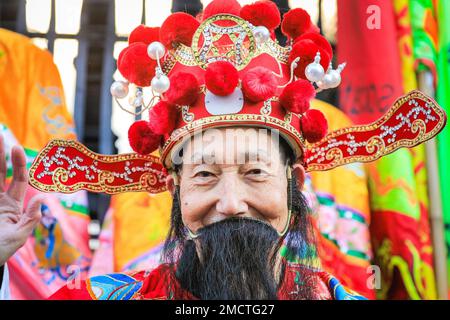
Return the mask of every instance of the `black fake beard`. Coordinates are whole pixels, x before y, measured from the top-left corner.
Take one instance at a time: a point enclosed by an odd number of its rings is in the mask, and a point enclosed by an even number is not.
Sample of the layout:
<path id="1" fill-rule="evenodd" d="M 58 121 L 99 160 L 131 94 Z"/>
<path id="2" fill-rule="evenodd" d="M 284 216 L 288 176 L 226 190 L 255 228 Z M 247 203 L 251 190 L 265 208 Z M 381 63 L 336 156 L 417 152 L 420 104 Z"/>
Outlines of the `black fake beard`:
<path id="1" fill-rule="evenodd" d="M 211 275 L 202 275 L 201 270 L 207 267 L 206 264 L 201 265 L 196 252 L 194 242 L 188 239 L 185 227 L 182 218 L 179 194 L 179 187 L 177 186 L 173 201 L 171 217 L 171 226 L 165 242 L 161 262 L 171 267 L 173 274 L 179 278 L 173 284 L 174 288 L 181 283 L 182 287 L 198 297 L 203 299 L 212 298 L 222 299 L 240 297 L 258 299 L 249 294 L 243 294 L 243 283 L 238 284 L 239 292 L 235 294 L 229 290 L 235 285 L 225 285 L 224 279 L 230 280 L 230 269 L 233 270 L 232 276 L 234 280 L 240 273 L 234 273 L 233 266 L 237 268 L 237 264 L 226 266 L 217 259 L 218 263 L 217 270 L 210 266 Z M 306 266 L 296 271 L 302 279 L 305 275 L 311 279 L 308 286 L 299 286 L 294 294 L 290 293 L 292 288 L 278 283 L 278 296 L 289 295 L 289 299 L 296 300 L 304 300 L 315 299 L 314 289 L 318 281 L 317 276 L 313 275 L 308 271 L 310 267 L 315 265 L 317 253 L 315 248 L 316 244 L 314 229 L 310 217 L 310 210 L 306 199 L 295 182 L 291 181 L 288 191 L 292 189 L 292 218 L 287 237 L 278 238 L 271 258 L 280 256 L 281 244 L 286 250 L 281 263 L 278 282 L 283 281 L 289 261 L 294 261 L 301 252 L 301 266 Z M 267 241 L 267 233 L 275 235 L 274 230 L 263 222 L 259 222 L 261 230 L 256 232 L 256 244 L 243 246 L 233 242 L 237 248 L 234 252 L 241 252 L 243 248 L 255 250 L 249 255 L 256 255 L 256 259 L 250 258 L 246 261 L 241 259 L 246 266 L 246 270 L 252 265 L 250 274 L 262 280 L 262 285 L 254 284 L 258 287 L 269 288 L 265 297 L 275 298 L 275 281 L 272 273 L 274 262 L 269 260 L 268 270 L 258 266 L 267 267 L 265 254 L 262 253 L 269 250 L 258 247 L 261 240 L 257 237 L 264 236 Z M 226 225 L 227 221 L 223 221 L 209 227 L 216 229 L 216 233 L 220 238 L 221 232 L 228 235 L 229 231 L 221 228 L 219 223 Z M 209 252 L 221 252 L 219 256 L 223 256 L 221 249 L 222 244 L 231 242 L 216 238 L 216 251 Z M 211 285 L 205 288 L 209 280 L 202 280 L 216 276 L 216 280 L 214 284 L 210 281 Z M 255 292 L 252 282 L 250 283 L 246 292 Z M 185 299 L 182 295 L 175 292 L 175 299 Z M 168 285 L 172 286 L 172 280 L 168 280 Z M 270 241 L 264 248 L 271 247 Z M 246 241 L 239 237 L 238 241 Z M 307 270 L 309 275 L 304 274 Z M 245 285 L 250 282 L 246 280 Z M 272 231 L 267 232 L 267 228 Z"/>
<path id="2" fill-rule="evenodd" d="M 194 240 L 186 241 L 180 258 L 177 264 L 176 276 L 183 289 L 187 290 L 198 298 L 208 300 L 242 300 L 253 299 L 257 300 L 272 299 L 277 299 L 277 291 L 278 285 L 275 279 L 275 261 L 274 256 L 279 238 L 276 230 L 267 223 L 249 218 L 230 218 L 214 223 L 198 230 L 199 237 Z M 196 252 L 196 243 L 200 252 Z"/>

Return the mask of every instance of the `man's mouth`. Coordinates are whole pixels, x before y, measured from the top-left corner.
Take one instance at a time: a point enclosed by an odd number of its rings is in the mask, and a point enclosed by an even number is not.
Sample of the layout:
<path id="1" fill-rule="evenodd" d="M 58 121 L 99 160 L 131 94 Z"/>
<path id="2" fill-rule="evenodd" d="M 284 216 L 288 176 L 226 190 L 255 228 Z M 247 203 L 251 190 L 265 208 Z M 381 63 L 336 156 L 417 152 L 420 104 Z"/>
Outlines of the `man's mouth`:
<path id="1" fill-rule="evenodd" d="M 275 228 L 271 224 L 264 220 L 252 217 L 232 217 L 228 218 L 223 218 L 225 219 L 217 218 L 213 218 L 211 223 L 201 228 L 199 228 L 195 234 L 198 238 L 203 233 L 213 228 L 218 227 L 225 224 L 230 224 L 230 228 L 234 224 L 236 231 L 242 229 L 247 224 L 253 222 L 264 225 L 272 229 L 276 232 Z"/>

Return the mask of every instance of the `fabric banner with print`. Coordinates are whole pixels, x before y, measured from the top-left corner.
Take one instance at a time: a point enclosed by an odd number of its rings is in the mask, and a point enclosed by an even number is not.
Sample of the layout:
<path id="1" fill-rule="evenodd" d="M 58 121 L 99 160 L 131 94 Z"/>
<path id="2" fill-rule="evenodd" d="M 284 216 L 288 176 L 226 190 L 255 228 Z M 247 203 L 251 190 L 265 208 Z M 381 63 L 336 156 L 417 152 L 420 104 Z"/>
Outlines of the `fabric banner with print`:
<path id="1" fill-rule="evenodd" d="M 381 0 L 376 2 L 369 0 L 338 0 L 338 14 L 337 49 L 338 61 L 348 63 L 343 73 L 339 94 L 339 106 L 352 120 L 355 124 L 370 123 L 382 116 L 392 104 L 403 92 L 397 43 L 394 38 L 396 27 L 391 0 Z"/>
<path id="2" fill-rule="evenodd" d="M 370 227 L 375 263 L 381 270 L 382 282 L 377 294 L 380 299 L 406 298 L 419 299 L 434 298 L 436 294 L 432 261 L 432 251 L 428 218 L 426 188 L 426 176 L 423 147 L 412 150 L 400 150 L 373 163 L 367 165 L 368 171 L 371 206 L 371 222 Z M 391 0 L 377 1 L 375 7 L 371 1 L 359 1 L 343 0 L 338 2 L 338 23 L 339 59 L 348 63 L 340 93 L 343 108 L 356 123 L 369 123 L 385 111 L 382 106 L 391 105 L 397 96 L 403 95 L 406 89 L 415 87 L 414 76 L 406 71 L 411 68 L 412 56 L 408 3 L 400 1 L 394 5 Z M 360 90 L 351 90 L 356 86 Z"/>
<path id="3" fill-rule="evenodd" d="M 438 6 L 439 40 L 439 48 L 437 68 L 438 72 L 437 101 L 446 111 L 450 115 L 450 18 L 449 14 L 450 10 L 450 2 L 445 0 L 440 0 Z M 448 125 L 438 137 L 438 153 L 441 191 L 442 199 L 442 205 L 444 216 L 445 230 L 445 234 L 447 249 L 447 258 L 449 298 L 450 298 L 450 200 L 448 196 L 450 192 L 450 129 Z"/>

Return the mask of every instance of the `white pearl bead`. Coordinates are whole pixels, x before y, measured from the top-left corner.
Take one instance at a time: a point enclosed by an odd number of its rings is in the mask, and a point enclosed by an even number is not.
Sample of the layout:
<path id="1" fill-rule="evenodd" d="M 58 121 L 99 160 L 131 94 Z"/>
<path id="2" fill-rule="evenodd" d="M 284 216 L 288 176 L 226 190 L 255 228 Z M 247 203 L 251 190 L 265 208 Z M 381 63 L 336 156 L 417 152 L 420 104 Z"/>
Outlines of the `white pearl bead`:
<path id="1" fill-rule="evenodd" d="M 324 76 L 325 72 L 324 69 L 321 64 L 317 63 L 312 63 L 308 65 L 305 70 L 305 75 L 309 81 L 313 82 L 317 82 L 321 80 Z"/>
<path id="2" fill-rule="evenodd" d="M 327 72 L 323 78 L 322 81 L 324 86 L 326 86 L 326 88 L 332 88 L 333 81 L 332 76 L 330 72 Z"/>
<path id="3" fill-rule="evenodd" d="M 169 89 L 170 85 L 170 81 L 168 77 L 165 75 L 161 75 L 159 76 L 160 77 L 156 76 L 152 79 L 151 84 L 152 90 L 156 92 L 157 93 L 161 94 L 165 92 Z"/>
<path id="4" fill-rule="evenodd" d="M 156 60 L 159 58 L 161 59 L 164 56 L 165 52 L 165 48 L 163 44 L 155 41 L 155 42 L 150 43 L 147 48 L 147 52 L 149 56 L 151 59 Z"/>
<path id="5" fill-rule="evenodd" d="M 324 76 L 324 79 L 321 81 L 319 81 L 316 83 L 319 89 L 320 88 L 321 90 L 325 90 L 329 88 L 328 85 L 324 82 L 325 78 Z"/>
<path id="6" fill-rule="evenodd" d="M 255 39 L 257 43 L 263 43 L 267 41 L 270 37 L 270 32 L 266 27 L 262 26 L 257 26 L 259 27 L 255 27 L 254 32 Z"/>
<path id="7" fill-rule="evenodd" d="M 111 95 L 115 98 L 120 99 L 125 98 L 128 94 L 129 90 L 128 83 L 127 83 L 123 81 L 117 81 L 113 82 L 110 88 Z"/>
<path id="8" fill-rule="evenodd" d="M 340 72 L 336 70 L 333 70 L 329 72 L 330 81 L 329 79 L 331 89 L 332 88 L 335 88 L 339 86 L 341 82 L 341 77 Z"/>

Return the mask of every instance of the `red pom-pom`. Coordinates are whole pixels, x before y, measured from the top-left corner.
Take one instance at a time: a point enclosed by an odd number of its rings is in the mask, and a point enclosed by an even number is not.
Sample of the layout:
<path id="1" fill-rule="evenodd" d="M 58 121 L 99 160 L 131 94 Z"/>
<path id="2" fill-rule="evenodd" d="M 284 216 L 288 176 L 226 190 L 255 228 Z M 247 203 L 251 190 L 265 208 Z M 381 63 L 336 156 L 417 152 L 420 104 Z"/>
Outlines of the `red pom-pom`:
<path id="1" fill-rule="evenodd" d="M 205 20 L 210 17 L 217 14 L 229 14 L 237 16 L 239 16 L 241 9 L 241 5 L 235 0 L 213 0 L 212 2 L 207 5 L 203 12 L 202 19 Z"/>
<path id="2" fill-rule="evenodd" d="M 155 74 L 155 69 L 157 62 L 153 60 L 148 56 L 147 51 L 147 45 L 141 42 L 132 43 L 132 44 L 123 50 L 119 56 L 118 63 L 118 68 L 120 72 L 129 82 L 133 83 L 138 86 L 145 87 L 150 85 L 151 80 Z"/>
<path id="3" fill-rule="evenodd" d="M 315 88 L 310 82 L 306 80 L 301 79 L 287 85 L 284 89 L 279 98 L 279 101 L 282 107 L 289 111 L 294 113 L 301 114 L 305 113 L 309 109 L 310 105 L 310 101 L 315 97 Z"/>
<path id="4" fill-rule="evenodd" d="M 148 45 L 149 44 L 156 41 L 159 41 L 159 34 L 160 28 L 158 27 L 148 27 L 144 25 L 140 25 L 137 27 L 130 33 L 128 43 L 129 41 L 129 44 L 137 42 L 142 42 Z"/>
<path id="5" fill-rule="evenodd" d="M 160 29 L 160 40 L 163 45 L 170 49 L 176 47 L 177 44 L 181 43 L 187 46 L 191 46 L 193 36 L 199 26 L 199 22 L 195 18 L 190 15 L 186 13 L 180 12 L 176 12 L 178 13 L 171 14 L 163 23 Z"/>
<path id="6" fill-rule="evenodd" d="M 119 70 L 120 72 L 121 66 L 121 62 L 123 57 L 128 49 L 132 46 L 136 45 L 136 43 L 134 43 L 130 45 L 122 50 L 121 51 L 119 54 L 117 61 L 117 67 Z M 123 74 L 122 71 L 121 73 Z"/>
<path id="7" fill-rule="evenodd" d="M 333 52 L 331 44 L 328 41 L 325 37 L 318 33 L 315 33 L 309 32 L 304 34 L 299 37 L 294 41 L 294 45 L 300 41 L 303 40 L 310 40 L 313 42 L 328 53 L 329 57 L 332 58 L 333 56 Z"/>
<path id="8" fill-rule="evenodd" d="M 221 96 L 225 96 L 233 93 L 238 84 L 239 80 L 239 75 L 237 70 L 230 62 L 224 61 L 218 61 L 209 64 L 206 69 L 205 76 L 205 84 L 208 90 L 217 95 Z"/>
<path id="9" fill-rule="evenodd" d="M 184 72 L 179 72 L 170 76 L 170 85 L 169 90 L 165 93 L 165 97 L 167 101 L 171 104 L 176 105 L 190 105 L 194 104 L 198 97 L 199 93 L 199 85 L 197 79 L 193 74 Z"/>
<path id="10" fill-rule="evenodd" d="M 281 29 L 284 34 L 292 39 L 296 39 L 296 38 L 304 33 L 309 32 L 314 32 L 318 34 L 319 30 L 312 22 L 310 16 L 306 11 L 300 8 L 296 8 L 289 11 L 284 15 L 283 20 L 281 25 Z"/>
<path id="11" fill-rule="evenodd" d="M 175 107 L 164 101 L 160 101 L 151 108 L 149 112 L 149 125 L 152 131 L 156 134 L 161 135 L 170 134 L 174 130 L 176 122 L 177 115 L 177 111 Z"/>
<path id="12" fill-rule="evenodd" d="M 289 63 L 290 65 L 295 58 L 300 57 L 300 60 L 296 69 L 294 69 L 294 74 L 298 77 L 303 79 L 307 79 L 305 75 L 305 70 L 308 65 L 314 61 L 317 52 L 320 52 L 321 56 L 320 64 L 321 64 L 325 71 L 328 69 L 331 59 L 330 55 L 326 51 L 311 40 L 305 39 L 297 42 L 292 48 L 289 58 Z"/>
<path id="13" fill-rule="evenodd" d="M 280 12 L 277 6 L 274 2 L 266 0 L 258 1 L 252 4 L 246 5 L 241 9 L 240 14 L 241 18 L 245 19 L 251 23 L 255 26 L 264 26 L 270 30 L 276 29 L 280 25 L 281 19 Z"/>
<path id="14" fill-rule="evenodd" d="M 314 143 L 320 141 L 327 134 L 328 126 L 327 120 L 321 111 L 313 109 L 310 109 L 302 116 L 301 121 L 301 127 L 304 138 L 310 143 Z"/>
<path id="15" fill-rule="evenodd" d="M 253 102 L 257 102 L 265 100 L 273 96 L 277 88 L 277 80 L 274 74 L 268 69 L 264 67 L 255 67 L 245 73 L 242 79 L 242 89 L 244 94 L 247 99 Z"/>
<path id="16" fill-rule="evenodd" d="M 130 126 L 128 133 L 129 142 L 132 149 L 137 153 L 143 155 L 149 154 L 157 149 L 159 145 L 161 140 L 161 136 L 154 133 L 151 129 L 148 122 L 144 120 L 139 121 L 135 122 Z"/>

